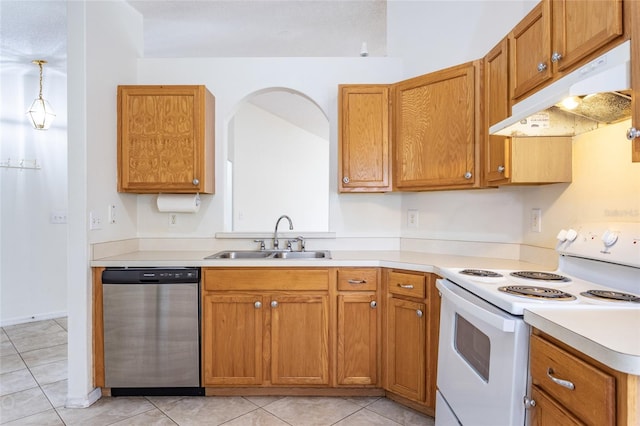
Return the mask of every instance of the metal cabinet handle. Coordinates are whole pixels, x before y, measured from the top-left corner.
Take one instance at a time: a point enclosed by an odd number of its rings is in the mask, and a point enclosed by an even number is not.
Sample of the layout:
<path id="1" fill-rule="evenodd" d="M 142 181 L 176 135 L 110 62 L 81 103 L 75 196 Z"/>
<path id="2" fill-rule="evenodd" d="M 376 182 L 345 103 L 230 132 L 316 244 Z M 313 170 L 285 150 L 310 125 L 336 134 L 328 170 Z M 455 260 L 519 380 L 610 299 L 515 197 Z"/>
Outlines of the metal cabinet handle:
<path id="1" fill-rule="evenodd" d="M 471 172 L 467 171 L 464 175 L 464 178 L 468 180 L 472 178 L 473 174 Z"/>
<path id="2" fill-rule="evenodd" d="M 536 403 L 534 399 L 531 399 L 526 396 L 523 398 L 523 402 L 524 404 L 526 409 L 528 409 L 532 408 L 536 406 Z"/>
<path id="3" fill-rule="evenodd" d="M 417 311 L 416 309 L 416 314 L 418 318 L 422 318 L 423 316 L 423 311 L 419 309 Z"/>
<path id="4" fill-rule="evenodd" d="M 404 284 L 398 283 L 397 286 L 404 289 L 412 289 L 415 287 L 411 284 Z"/>
<path id="5" fill-rule="evenodd" d="M 557 378 L 553 376 L 554 372 L 552 368 L 548 368 L 547 373 L 547 375 L 553 382 L 570 390 L 574 390 L 575 389 L 575 385 L 571 382 L 567 380 Z"/>
<path id="6" fill-rule="evenodd" d="M 542 72 L 546 70 L 547 69 L 547 65 L 544 63 L 539 63 L 537 67 L 538 72 Z"/>
<path id="7" fill-rule="evenodd" d="M 199 185 L 199 179 L 195 178 L 194 178 L 192 182 L 193 185 Z"/>
<path id="8" fill-rule="evenodd" d="M 555 63 L 559 62 L 560 58 L 561 60 L 563 56 L 562 54 L 558 52 L 554 52 L 552 55 L 551 60 L 554 64 Z"/>
<path id="9" fill-rule="evenodd" d="M 257 310 L 258 309 L 262 307 L 262 303 L 260 301 L 256 301 L 254 304 L 254 306 Z"/>
<path id="10" fill-rule="evenodd" d="M 355 279 L 349 279 L 348 282 L 350 284 L 365 284 L 368 282 L 364 279 L 359 279 L 361 280 Z"/>
<path id="11" fill-rule="evenodd" d="M 640 129 L 636 129 L 635 127 L 632 127 L 628 129 L 626 136 L 628 140 L 632 140 L 636 138 L 640 138 Z"/>
<path id="12" fill-rule="evenodd" d="M 499 173 L 503 173 L 505 171 L 505 167 L 501 165 L 499 166 L 498 166 L 497 170 Z"/>
<path id="13" fill-rule="evenodd" d="M 274 300 L 272 302 L 271 300 L 270 306 L 273 308 L 277 308 L 278 306 L 278 302 Z"/>
<path id="14" fill-rule="evenodd" d="M 342 180 L 344 184 L 348 184 L 350 182 L 350 178 L 345 176 Z"/>
<path id="15" fill-rule="evenodd" d="M 375 309 L 377 306 L 377 302 L 375 301 L 371 301 L 370 303 L 370 307 L 373 309 Z"/>

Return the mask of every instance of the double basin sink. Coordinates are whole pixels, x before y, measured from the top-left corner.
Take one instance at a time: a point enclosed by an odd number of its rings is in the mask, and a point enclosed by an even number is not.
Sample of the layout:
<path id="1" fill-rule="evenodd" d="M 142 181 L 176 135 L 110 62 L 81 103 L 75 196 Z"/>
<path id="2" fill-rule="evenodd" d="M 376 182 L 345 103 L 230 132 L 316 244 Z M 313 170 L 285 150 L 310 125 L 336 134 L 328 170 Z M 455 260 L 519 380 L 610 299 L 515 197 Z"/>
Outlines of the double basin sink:
<path id="1" fill-rule="evenodd" d="M 329 251 L 324 250 L 320 251 L 288 251 L 272 250 L 250 251 L 235 250 L 233 251 L 222 251 L 206 257 L 205 259 L 286 259 L 331 259 L 331 255 Z"/>

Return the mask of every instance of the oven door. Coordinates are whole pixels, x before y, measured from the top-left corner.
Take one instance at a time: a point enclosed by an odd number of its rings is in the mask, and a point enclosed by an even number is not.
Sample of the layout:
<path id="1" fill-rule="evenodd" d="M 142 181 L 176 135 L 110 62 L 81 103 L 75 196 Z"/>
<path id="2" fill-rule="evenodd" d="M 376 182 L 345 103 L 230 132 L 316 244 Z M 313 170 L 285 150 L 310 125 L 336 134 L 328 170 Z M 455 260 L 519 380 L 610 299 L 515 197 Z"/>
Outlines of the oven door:
<path id="1" fill-rule="evenodd" d="M 523 401 L 526 391 L 528 372 L 528 350 L 529 328 L 520 317 L 510 315 L 447 280 L 441 279 L 436 284 L 442 296 L 440 324 L 437 386 L 440 393 L 461 424 L 466 426 L 471 425 L 525 425 L 525 412 Z M 435 424 L 440 425 L 438 409 Z"/>

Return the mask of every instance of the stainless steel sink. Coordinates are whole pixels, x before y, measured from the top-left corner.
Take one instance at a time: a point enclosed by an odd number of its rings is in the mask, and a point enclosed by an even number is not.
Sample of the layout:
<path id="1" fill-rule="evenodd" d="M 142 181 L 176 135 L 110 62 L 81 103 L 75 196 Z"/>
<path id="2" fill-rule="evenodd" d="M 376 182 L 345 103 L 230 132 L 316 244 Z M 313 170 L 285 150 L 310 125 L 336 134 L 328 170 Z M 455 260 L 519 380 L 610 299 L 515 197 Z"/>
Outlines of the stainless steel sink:
<path id="1" fill-rule="evenodd" d="M 270 251 L 223 251 L 217 253 L 210 256 L 205 257 L 205 259 L 256 259 L 267 258 L 274 253 Z"/>
<path id="2" fill-rule="evenodd" d="M 281 252 L 275 252 L 272 258 L 281 259 L 331 259 L 330 252 L 326 251 L 299 251 L 301 252 L 293 251 L 285 251 Z"/>
<path id="3" fill-rule="evenodd" d="M 331 259 L 330 251 L 275 251 L 271 250 L 253 251 L 240 251 L 222 251 L 206 257 L 204 259 Z"/>

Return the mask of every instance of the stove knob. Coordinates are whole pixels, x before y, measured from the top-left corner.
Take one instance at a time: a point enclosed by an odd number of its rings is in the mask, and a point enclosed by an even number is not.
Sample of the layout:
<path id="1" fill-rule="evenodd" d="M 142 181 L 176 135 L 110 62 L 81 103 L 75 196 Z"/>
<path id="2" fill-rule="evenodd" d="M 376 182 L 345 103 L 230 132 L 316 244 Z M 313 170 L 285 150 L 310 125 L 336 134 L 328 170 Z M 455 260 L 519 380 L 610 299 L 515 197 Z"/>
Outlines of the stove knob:
<path id="1" fill-rule="evenodd" d="M 569 233 L 565 230 L 563 229 L 558 233 L 556 238 L 561 242 L 564 242 L 567 238 L 567 233 Z"/>
<path id="2" fill-rule="evenodd" d="M 569 229 L 567 232 L 566 236 L 566 240 L 570 241 L 571 242 L 575 241 L 576 237 L 577 239 L 578 233 L 573 229 Z"/>
<path id="3" fill-rule="evenodd" d="M 617 233 L 608 230 L 603 233 L 603 234 L 601 238 L 605 246 L 606 247 L 610 247 L 614 245 L 617 241 L 618 237 Z"/>

